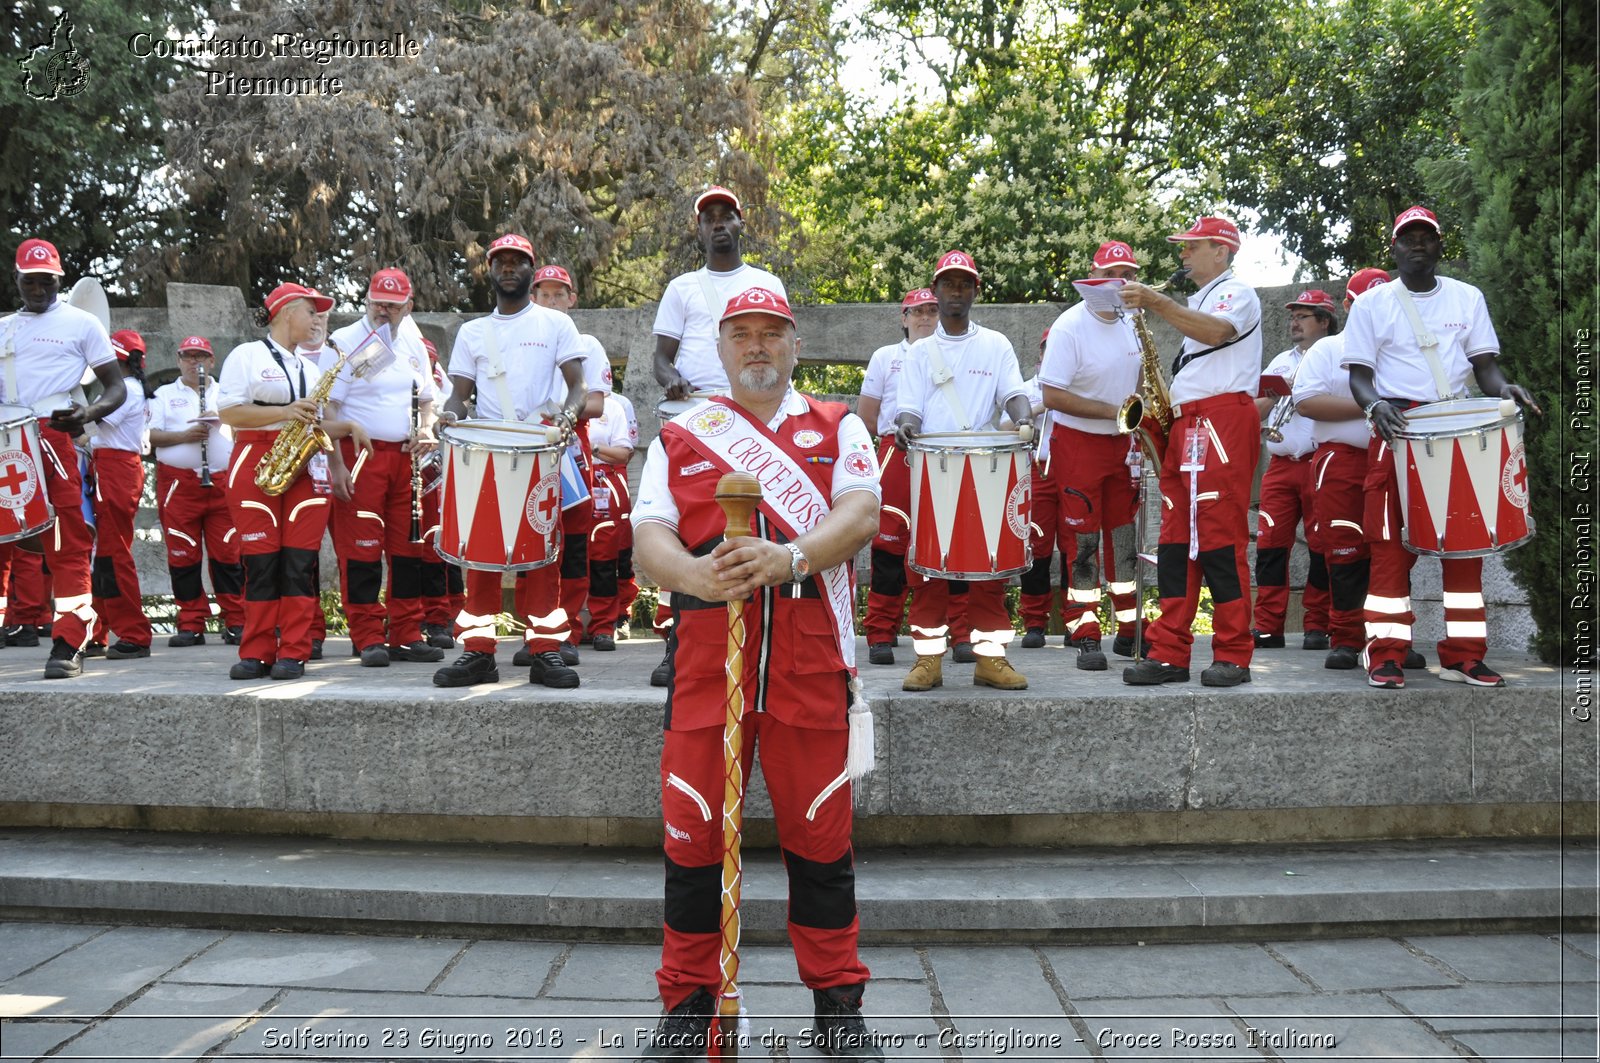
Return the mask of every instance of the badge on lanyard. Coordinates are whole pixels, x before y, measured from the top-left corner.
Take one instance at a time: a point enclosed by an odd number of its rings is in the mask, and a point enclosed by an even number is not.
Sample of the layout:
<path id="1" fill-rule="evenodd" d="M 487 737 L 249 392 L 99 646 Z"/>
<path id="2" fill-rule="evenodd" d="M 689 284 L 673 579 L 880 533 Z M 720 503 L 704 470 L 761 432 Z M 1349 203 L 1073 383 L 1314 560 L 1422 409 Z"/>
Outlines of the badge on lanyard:
<path id="1" fill-rule="evenodd" d="M 1209 434 L 1206 423 L 1202 421 L 1186 427 L 1183 442 L 1183 463 L 1180 467 L 1180 471 L 1193 472 L 1203 471 L 1209 448 Z"/>
<path id="2" fill-rule="evenodd" d="M 321 495 L 331 494 L 331 479 L 327 455 L 323 452 L 316 452 L 308 461 L 307 470 L 312 479 L 315 493 Z"/>

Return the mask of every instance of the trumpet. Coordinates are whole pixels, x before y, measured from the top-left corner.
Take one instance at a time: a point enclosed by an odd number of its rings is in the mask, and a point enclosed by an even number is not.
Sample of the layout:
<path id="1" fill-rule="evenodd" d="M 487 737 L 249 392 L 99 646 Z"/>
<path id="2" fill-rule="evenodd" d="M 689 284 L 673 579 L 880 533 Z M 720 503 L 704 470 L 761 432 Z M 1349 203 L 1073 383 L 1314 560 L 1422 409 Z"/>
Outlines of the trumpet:
<path id="1" fill-rule="evenodd" d="M 1262 430 L 1264 439 L 1269 442 L 1282 443 L 1284 438 L 1281 428 L 1296 413 L 1291 395 L 1285 395 L 1280 398 L 1274 408 L 1270 418 Z M 1296 363 L 1287 380 L 1291 390 L 1300 366 L 1304 359 L 1303 353 L 1301 357 Z"/>
<path id="2" fill-rule="evenodd" d="M 209 426 L 206 426 L 208 435 L 199 442 L 201 463 L 199 473 L 199 486 L 208 489 L 214 485 L 209 466 L 208 452 Z M 206 367 L 202 364 L 199 368 L 199 422 L 205 426 L 208 381 Z"/>

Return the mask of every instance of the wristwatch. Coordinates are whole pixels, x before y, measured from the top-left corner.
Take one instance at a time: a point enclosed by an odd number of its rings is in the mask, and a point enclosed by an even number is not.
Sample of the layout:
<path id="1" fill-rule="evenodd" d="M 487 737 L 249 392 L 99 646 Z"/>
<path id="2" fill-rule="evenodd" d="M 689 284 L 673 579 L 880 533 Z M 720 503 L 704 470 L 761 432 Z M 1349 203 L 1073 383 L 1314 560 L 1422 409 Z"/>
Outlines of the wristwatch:
<path id="1" fill-rule="evenodd" d="M 792 556 L 791 577 L 791 582 L 799 584 L 809 577 L 811 570 L 811 565 L 804 553 L 797 545 L 791 542 L 786 545 Z"/>

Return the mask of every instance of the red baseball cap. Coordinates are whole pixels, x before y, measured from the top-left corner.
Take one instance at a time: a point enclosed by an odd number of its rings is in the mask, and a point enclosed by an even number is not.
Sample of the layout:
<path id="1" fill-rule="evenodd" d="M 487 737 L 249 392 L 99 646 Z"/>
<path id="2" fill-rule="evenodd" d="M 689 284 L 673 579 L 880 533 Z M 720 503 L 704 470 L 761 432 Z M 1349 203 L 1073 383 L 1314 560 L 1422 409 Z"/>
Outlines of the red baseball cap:
<path id="1" fill-rule="evenodd" d="M 1175 243 L 1179 242 L 1207 240 L 1223 244 L 1236 251 L 1240 249 L 1241 241 L 1239 230 L 1235 224 L 1224 218 L 1213 216 L 1205 216 L 1198 219 L 1192 227 L 1185 232 L 1168 236 L 1167 241 Z"/>
<path id="2" fill-rule="evenodd" d="M 561 267 L 553 264 L 541 267 L 535 273 L 533 282 L 536 287 L 539 283 L 552 281 L 562 284 L 575 291 L 575 287 L 568 271 Z"/>
<path id="3" fill-rule="evenodd" d="M 144 339 L 137 331 L 130 329 L 123 329 L 109 334 L 115 355 L 122 361 L 128 361 L 132 352 L 137 351 L 142 357 L 146 352 L 146 345 Z"/>
<path id="4" fill-rule="evenodd" d="M 933 275 L 935 281 L 945 272 L 957 271 L 969 273 L 975 280 L 981 280 L 974 261 L 970 255 L 958 250 L 953 250 L 946 253 L 940 258 Z"/>
<path id="5" fill-rule="evenodd" d="M 292 283 L 279 284 L 263 301 L 270 322 L 282 308 L 297 299 L 306 299 L 310 301 L 315 312 L 326 312 L 332 308 L 334 300 L 311 288 Z"/>
<path id="6" fill-rule="evenodd" d="M 1390 278 L 1387 272 L 1378 268 L 1366 268 L 1355 273 L 1347 284 L 1346 297 L 1352 299 L 1375 287 L 1389 282 Z"/>
<path id="7" fill-rule="evenodd" d="M 512 251 L 522 254 L 529 260 L 530 264 L 536 264 L 533 246 L 530 241 L 521 235 L 508 233 L 494 240 L 488 247 L 486 253 L 486 259 L 492 259 L 497 252 L 504 251 Z"/>
<path id="8" fill-rule="evenodd" d="M 902 311 L 908 310 L 923 305 L 936 304 L 937 300 L 930 288 L 920 288 L 907 293 L 902 300 Z"/>
<path id="9" fill-rule="evenodd" d="M 1107 241 L 1100 246 L 1092 261 L 1092 266 L 1097 269 L 1118 266 L 1130 266 L 1136 270 L 1140 267 L 1129 244 L 1119 241 Z"/>
<path id="10" fill-rule="evenodd" d="M 208 355 L 215 355 L 212 346 L 206 337 L 193 335 L 185 338 L 180 342 L 177 349 L 180 353 L 187 350 L 200 351 Z"/>
<path id="11" fill-rule="evenodd" d="M 694 199 L 693 210 L 696 218 L 707 204 L 720 201 L 730 204 L 736 213 L 742 218 L 742 205 L 737 195 L 729 189 L 722 186 L 713 185 L 702 192 Z"/>
<path id="12" fill-rule="evenodd" d="M 1294 299 L 1284 304 L 1285 309 L 1300 307 L 1331 310 L 1335 309 L 1336 304 L 1332 296 L 1325 291 L 1317 289 L 1303 291 Z"/>
<path id="13" fill-rule="evenodd" d="M 795 320 L 789 305 L 783 296 L 760 287 L 754 287 L 741 292 L 728 302 L 719 322 L 724 322 L 736 316 L 758 313 L 768 314 L 784 318 L 793 324 Z"/>
<path id="14" fill-rule="evenodd" d="M 1424 207 L 1417 205 L 1408 208 L 1396 216 L 1392 231 L 1392 238 L 1398 236 L 1402 229 L 1409 225 L 1418 223 L 1427 225 L 1437 233 L 1442 232 L 1436 216 L 1432 211 Z"/>
<path id="15" fill-rule="evenodd" d="M 374 274 L 369 283 L 368 301 L 396 304 L 403 304 L 412 298 L 413 287 L 407 275 L 398 268 L 382 269 Z"/>
<path id="16" fill-rule="evenodd" d="M 19 247 L 16 253 L 16 270 L 21 273 L 48 273 L 60 276 L 64 276 L 59 253 L 54 245 L 42 239 L 35 238 L 24 241 Z"/>

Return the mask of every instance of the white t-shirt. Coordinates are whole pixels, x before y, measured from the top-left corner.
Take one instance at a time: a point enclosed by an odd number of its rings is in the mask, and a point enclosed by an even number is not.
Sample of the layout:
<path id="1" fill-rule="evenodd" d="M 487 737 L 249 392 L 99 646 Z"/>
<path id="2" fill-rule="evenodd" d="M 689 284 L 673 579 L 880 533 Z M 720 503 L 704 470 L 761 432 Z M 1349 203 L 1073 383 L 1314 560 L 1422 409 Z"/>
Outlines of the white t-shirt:
<path id="1" fill-rule="evenodd" d="M 1107 322 L 1095 316 L 1083 302 L 1063 311 L 1050 328 L 1038 375 L 1039 382 L 1089 400 L 1104 402 L 1118 407 L 1138 390 L 1141 361 L 1140 345 L 1132 323 L 1123 317 Z M 1117 423 L 1110 419 L 1087 418 L 1049 410 L 1052 421 L 1089 434 L 1117 435 Z"/>
<path id="2" fill-rule="evenodd" d="M 676 369 L 696 390 L 726 393 L 730 386 L 716 349 L 718 324 L 728 301 L 750 288 L 764 288 L 787 298 L 785 286 L 775 275 L 744 262 L 738 269 L 727 272 L 715 272 L 705 268 L 678 276 L 669 283 L 663 295 L 653 326 L 653 334 L 678 339 L 679 345 L 674 364 Z M 708 308 L 702 278 L 709 278 L 718 305 Z"/>
<path id="3" fill-rule="evenodd" d="M 98 422 L 99 430 L 90 439 L 90 451 L 107 450 L 122 450 L 142 454 L 148 449 L 146 434 L 149 418 L 146 398 L 141 381 L 128 376 L 124 381 L 126 394 L 122 403 L 110 414 Z"/>
<path id="4" fill-rule="evenodd" d="M 967 332 L 957 337 L 948 336 L 941 323 L 933 334 L 909 346 L 899 384 L 899 412 L 919 415 L 922 420 L 921 433 L 931 433 L 995 427 L 1006 402 L 1013 397 L 1027 395 L 1016 354 L 1006 337 L 970 321 Z M 930 353 L 936 349 L 953 378 L 952 383 L 943 387 L 934 385 Z M 959 400 L 972 422 L 964 426 L 961 410 L 951 405 L 951 390 L 959 393 Z"/>
<path id="5" fill-rule="evenodd" d="M 180 379 L 158 388 L 149 403 L 149 426 L 152 431 L 184 432 L 193 427 L 201 409 L 198 392 L 183 383 Z M 159 463 L 182 469 L 197 470 L 201 467 L 200 443 L 187 442 L 182 444 L 155 447 L 155 455 Z M 206 460 L 214 471 L 227 468 L 233 446 L 231 432 L 225 425 L 212 425 L 207 442 Z M 220 386 L 216 378 L 207 382 L 205 409 L 208 415 L 214 416 L 218 409 Z"/>
<path id="6" fill-rule="evenodd" d="M 458 330 L 449 361 L 449 375 L 475 382 L 477 414 L 480 419 L 527 420 L 537 415 L 557 413 L 567 396 L 567 388 L 558 367 L 585 357 L 575 325 L 566 315 L 531 302 L 515 315 L 503 316 L 499 312 L 467 322 Z M 501 410 L 501 388 L 494 382 L 487 340 L 492 334 L 513 410 Z"/>
<path id="7" fill-rule="evenodd" d="M 1188 298 L 1190 309 L 1227 320 L 1236 330 L 1235 342 L 1189 362 L 1174 378 L 1170 391 L 1171 402 L 1176 405 L 1231 392 L 1242 392 L 1254 397 L 1258 390 L 1262 364 L 1261 309 L 1254 289 L 1242 283 L 1228 270 Z M 1206 350 L 1213 345 L 1185 336 L 1182 349 L 1184 354 Z"/>
<path id="8" fill-rule="evenodd" d="M 1438 396 L 1435 380 L 1400 301 L 1404 283 L 1396 281 L 1369 289 L 1354 301 L 1345 330 L 1344 366 L 1361 365 L 1372 367 L 1376 389 L 1380 397 L 1431 402 L 1447 396 Z M 1438 354 L 1449 388 L 1462 395 L 1473 372 L 1470 357 L 1485 353 L 1498 354 L 1500 347 L 1481 292 L 1477 288 L 1451 278 L 1439 277 L 1434 291 L 1424 294 L 1410 293 L 1425 328 L 1438 339 Z"/>
<path id="9" fill-rule="evenodd" d="M 68 404 L 62 397 L 80 385 L 88 369 L 116 361 L 108 335 L 96 317 L 59 299 L 41 315 L 22 311 L 0 319 L 0 388 L 5 388 L 8 375 L 16 381 L 18 395 L 6 394 L 4 401 L 29 406 L 42 416 Z M 4 354 L 11 350 L 15 366 L 9 375 L 4 368 Z"/>
<path id="10" fill-rule="evenodd" d="M 677 530 L 680 511 L 671 493 L 669 481 L 677 472 L 669 468 L 665 449 L 659 438 L 650 444 L 638 488 L 638 498 L 631 514 L 635 527 L 647 521 L 657 521 Z M 870 461 L 871 473 L 865 475 L 851 472 L 847 461 L 834 461 L 831 495 L 834 504 L 849 490 L 870 490 L 876 498 L 882 498 L 875 463 Z M 838 431 L 838 448 L 841 458 L 852 450 L 873 451 L 872 438 L 860 418 L 851 412 L 841 419 Z M 791 388 L 787 393 L 775 417 L 767 423 L 775 433 L 788 416 L 805 414 L 809 408 L 803 396 Z M 677 422 L 697 412 L 698 408 L 674 418 Z"/>
<path id="11" fill-rule="evenodd" d="M 877 398 L 881 403 L 875 431 L 879 436 L 895 432 L 899 407 L 898 402 L 899 378 L 910 343 L 905 338 L 898 343 L 881 347 L 871 356 L 859 394 L 865 398 Z"/>
<path id="12" fill-rule="evenodd" d="M 583 376 L 587 391 L 609 394 L 613 389 L 611 366 L 604 347 L 596 337 L 588 334 L 580 334 L 579 342 L 584 354 L 584 365 Z M 565 385 L 563 380 L 560 385 L 564 395 Z"/>
<path id="13" fill-rule="evenodd" d="M 402 443 L 409 437 L 411 429 L 411 388 L 416 383 L 419 403 L 435 401 L 437 394 L 420 331 L 408 315 L 393 332 L 394 361 L 383 370 L 360 377 L 354 377 L 347 360 L 330 392 L 330 402 L 339 404 L 339 417 L 360 424 L 373 440 Z M 331 340 L 349 356 L 358 353 L 356 348 L 371 331 L 371 323 L 364 317 L 332 333 Z M 319 368 L 324 372 L 330 371 L 338 357 L 330 348 L 319 359 Z"/>
<path id="14" fill-rule="evenodd" d="M 234 348 L 225 359 L 219 377 L 220 390 L 217 399 L 217 410 L 252 403 L 284 406 L 306 396 L 317 387 L 321 373 L 314 359 L 285 351 L 272 340 L 249 341 Z M 280 420 L 252 430 L 282 430 L 290 421 Z M 273 357 L 274 349 L 282 363 Z"/>
<path id="15" fill-rule="evenodd" d="M 1278 430 L 1284 438 L 1279 443 L 1263 438 L 1263 444 L 1271 455 L 1297 458 L 1307 456 L 1315 446 L 1310 420 L 1292 412 Z M 1298 380 L 1298 372 L 1304 369 L 1305 356 L 1297 347 L 1292 347 L 1274 357 L 1264 371 L 1262 375 L 1279 375 L 1291 380 Z M 1263 425 L 1270 425 L 1279 407 L 1274 405 Z"/>
<path id="16" fill-rule="evenodd" d="M 635 449 L 638 441 L 638 427 L 636 418 L 632 416 L 632 407 L 623 396 L 613 393 L 606 396 L 601 415 L 587 421 L 590 444 L 594 447 L 617 447 Z M 596 460 L 600 460 L 597 453 Z"/>
<path id="17" fill-rule="evenodd" d="M 1341 334 L 1321 338 L 1306 352 L 1294 381 L 1292 399 L 1297 404 L 1310 397 L 1328 396 L 1354 401 L 1349 384 L 1349 372 L 1341 365 L 1346 338 Z M 1310 425 L 1313 442 L 1318 445 L 1328 442 L 1342 443 L 1366 449 L 1371 438 L 1367 422 L 1361 417 L 1337 421 L 1313 420 L 1297 414 L 1294 421 L 1304 421 Z"/>

